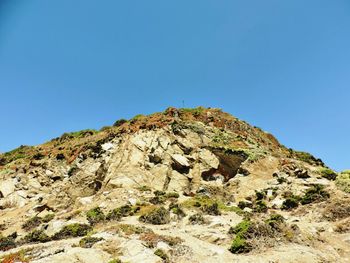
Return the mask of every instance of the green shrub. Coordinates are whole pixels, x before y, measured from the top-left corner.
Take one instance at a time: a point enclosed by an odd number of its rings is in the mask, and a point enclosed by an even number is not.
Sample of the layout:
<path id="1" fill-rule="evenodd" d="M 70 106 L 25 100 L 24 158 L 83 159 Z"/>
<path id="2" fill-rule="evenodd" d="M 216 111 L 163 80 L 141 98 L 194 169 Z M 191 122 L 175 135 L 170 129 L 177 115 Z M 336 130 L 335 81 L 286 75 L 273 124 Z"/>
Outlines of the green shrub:
<path id="1" fill-rule="evenodd" d="M 296 196 L 289 196 L 291 197 L 287 197 L 283 202 L 281 208 L 283 210 L 288 210 L 298 207 L 300 198 Z"/>
<path id="2" fill-rule="evenodd" d="M 285 220 L 283 216 L 279 214 L 272 214 L 269 219 L 266 220 L 266 223 L 274 229 L 279 229 L 279 226 L 283 223 L 284 223 Z"/>
<path id="3" fill-rule="evenodd" d="M 120 119 L 116 121 L 115 122 L 113 125 L 114 127 L 118 127 L 125 123 L 129 122 L 128 121 L 124 119 Z"/>
<path id="4" fill-rule="evenodd" d="M 315 202 L 319 202 L 327 200 L 330 196 L 330 194 L 326 191 L 324 190 L 324 186 L 322 185 L 317 184 L 308 189 L 304 195 L 301 200 L 301 204 L 306 205 L 304 204 L 309 204 Z"/>
<path id="5" fill-rule="evenodd" d="M 222 214 L 221 213 L 219 209 L 218 203 L 212 203 L 214 204 L 206 205 L 202 206 L 201 209 L 203 212 L 204 213 L 209 215 L 213 215 L 217 216 Z"/>
<path id="6" fill-rule="evenodd" d="M 266 204 L 263 200 L 258 200 L 257 202 L 256 200 L 255 207 L 254 205 L 253 211 L 259 213 L 263 213 L 267 212 L 268 208 Z"/>
<path id="7" fill-rule="evenodd" d="M 139 219 L 141 222 L 148 223 L 156 225 L 166 224 L 170 222 L 170 214 L 168 210 L 163 207 L 155 207 L 140 216 Z"/>
<path id="8" fill-rule="evenodd" d="M 0 235 L 0 251 L 6 251 L 16 247 L 17 245 L 14 238 L 12 237 L 4 237 Z"/>
<path id="9" fill-rule="evenodd" d="M 289 149 L 291 156 L 301 161 L 308 163 L 312 165 L 324 166 L 323 160 L 315 158 L 314 156 L 309 153 L 300 151 L 295 151 L 291 149 Z"/>
<path id="10" fill-rule="evenodd" d="M 154 253 L 154 254 L 162 259 L 163 259 L 164 262 L 168 262 L 169 260 L 169 258 L 167 254 L 161 249 L 157 249 Z"/>
<path id="11" fill-rule="evenodd" d="M 200 213 L 196 213 L 198 214 L 191 215 L 188 219 L 190 223 L 194 225 L 195 224 L 205 224 L 205 220 L 203 216 L 204 215 Z"/>
<path id="12" fill-rule="evenodd" d="M 239 208 L 243 210 L 243 209 L 247 207 L 248 208 L 253 208 L 253 204 L 250 202 L 243 201 L 239 201 L 238 206 Z"/>
<path id="13" fill-rule="evenodd" d="M 232 242 L 231 246 L 229 249 L 230 252 L 235 254 L 246 253 L 250 252 L 252 248 L 250 246 L 243 237 L 239 236 L 236 236 Z"/>
<path id="14" fill-rule="evenodd" d="M 121 263 L 123 262 L 119 259 L 114 259 L 108 262 L 109 263 Z"/>
<path id="15" fill-rule="evenodd" d="M 350 193 L 350 171 L 344 171 L 337 177 L 335 183 L 338 188 L 343 191 L 347 193 Z"/>
<path id="16" fill-rule="evenodd" d="M 87 235 L 89 231 L 93 230 L 92 229 L 90 225 L 77 223 L 74 223 L 63 227 L 59 232 L 55 233 L 53 237 L 51 237 L 55 240 L 63 239 L 73 237 L 78 237 Z"/>
<path id="17" fill-rule="evenodd" d="M 265 199 L 266 195 L 267 194 L 263 191 L 256 191 L 255 189 L 256 199 L 257 200 L 261 200 Z"/>
<path id="18" fill-rule="evenodd" d="M 44 223 L 48 223 L 49 222 L 53 219 L 54 219 L 55 215 L 53 214 L 48 214 L 42 218 L 42 222 Z"/>
<path id="19" fill-rule="evenodd" d="M 144 185 L 137 188 L 137 189 L 142 192 L 145 192 L 153 190 L 149 187 Z"/>
<path id="20" fill-rule="evenodd" d="M 186 214 L 183 210 L 180 205 L 176 203 L 173 203 L 169 205 L 169 210 L 173 212 L 175 214 L 180 218 L 182 218 L 186 216 Z"/>
<path id="21" fill-rule="evenodd" d="M 28 231 L 29 230 L 31 230 L 37 227 L 42 223 L 42 219 L 39 217 L 37 216 L 35 216 L 31 218 L 26 221 L 25 222 L 22 226 L 22 228 Z"/>
<path id="22" fill-rule="evenodd" d="M 336 173 L 332 170 L 328 168 L 322 168 L 320 171 L 320 173 L 322 177 L 327 179 L 330 180 L 336 180 L 337 176 L 337 173 Z"/>
<path id="23" fill-rule="evenodd" d="M 30 243 L 38 243 L 36 242 L 42 243 L 50 241 L 50 237 L 44 232 L 45 231 L 41 229 L 39 230 L 35 230 L 29 233 L 24 237 L 24 241 Z"/>
<path id="24" fill-rule="evenodd" d="M 139 206 L 135 207 L 129 205 L 126 205 L 122 206 L 112 210 L 107 214 L 106 219 L 109 220 L 115 220 L 119 221 L 122 217 L 132 216 L 133 215 L 141 208 L 137 207 Z"/>
<path id="25" fill-rule="evenodd" d="M 104 220 L 105 220 L 105 216 L 101 209 L 98 207 L 96 207 L 90 210 L 86 213 L 87 219 L 91 225 L 93 225 Z"/>
<path id="26" fill-rule="evenodd" d="M 93 237 L 86 237 L 82 238 L 79 242 L 79 246 L 83 248 L 90 248 L 96 243 L 102 240 L 103 240 L 103 238 Z"/>
<path id="27" fill-rule="evenodd" d="M 250 220 L 244 220 L 240 222 L 240 223 L 235 226 L 230 228 L 228 233 L 230 234 L 243 235 L 248 231 L 252 224 Z"/>
<path id="28" fill-rule="evenodd" d="M 168 192 L 170 193 L 166 193 L 165 196 L 167 198 L 179 198 L 179 194 L 175 192 Z"/>

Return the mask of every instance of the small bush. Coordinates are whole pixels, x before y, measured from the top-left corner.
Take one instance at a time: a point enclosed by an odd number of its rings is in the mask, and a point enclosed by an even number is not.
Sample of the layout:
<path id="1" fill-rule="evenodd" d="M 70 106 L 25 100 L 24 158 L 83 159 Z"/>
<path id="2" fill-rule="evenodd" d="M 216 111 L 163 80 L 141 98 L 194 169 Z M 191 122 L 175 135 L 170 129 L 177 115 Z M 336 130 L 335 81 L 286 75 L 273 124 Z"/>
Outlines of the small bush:
<path id="1" fill-rule="evenodd" d="M 268 208 L 266 204 L 263 200 L 258 200 L 258 202 L 257 200 L 253 209 L 254 212 L 260 213 L 264 213 L 268 211 Z"/>
<path id="2" fill-rule="evenodd" d="M 121 263 L 123 262 L 119 259 L 114 259 L 108 262 L 109 263 Z"/>
<path id="3" fill-rule="evenodd" d="M 179 198 L 179 194 L 175 192 L 168 192 L 170 193 L 166 193 L 165 196 L 167 198 Z"/>
<path id="4" fill-rule="evenodd" d="M 90 225 L 77 223 L 74 223 L 63 227 L 59 232 L 55 233 L 53 237 L 51 237 L 55 240 L 63 239 L 73 237 L 78 237 L 87 235 L 89 231 L 93 230 L 92 229 Z"/>
<path id="5" fill-rule="evenodd" d="M 170 222 L 170 214 L 168 210 L 163 207 L 154 207 L 149 211 L 143 214 L 139 217 L 139 219 L 141 222 L 148 223 L 156 225 L 166 224 Z"/>
<path id="6" fill-rule="evenodd" d="M 1 263 L 13 263 L 18 262 L 25 263 L 29 263 L 29 260 L 25 257 L 25 253 L 22 249 L 21 251 L 0 257 L 0 259 Z"/>
<path id="7" fill-rule="evenodd" d="M 173 203 L 169 205 L 169 210 L 173 212 L 175 214 L 180 218 L 182 218 L 186 216 L 186 214 L 183 210 L 180 205 L 176 203 Z"/>
<path id="8" fill-rule="evenodd" d="M 281 208 L 283 210 L 290 210 L 295 208 L 298 207 L 299 203 L 299 200 L 300 198 L 296 196 L 290 196 L 292 197 L 287 197 L 283 202 Z"/>
<path id="9" fill-rule="evenodd" d="M 222 214 L 221 213 L 219 209 L 218 203 L 212 203 L 214 204 L 206 205 L 202 206 L 201 209 L 203 212 L 204 213 L 209 215 L 213 215 L 217 216 Z"/>
<path id="10" fill-rule="evenodd" d="M 315 202 L 319 202 L 327 200 L 330 196 L 330 194 L 326 191 L 324 190 L 324 186 L 322 185 L 316 184 L 318 185 L 313 185 L 312 187 L 308 189 L 304 195 L 301 200 L 301 204 L 306 205 L 304 204 L 309 204 Z"/>
<path id="11" fill-rule="evenodd" d="M 149 187 L 144 185 L 137 188 L 137 189 L 142 192 L 147 192 L 153 190 Z"/>
<path id="12" fill-rule="evenodd" d="M 236 236 L 232 242 L 231 246 L 229 249 L 230 252 L 235 254 L 246 253 L 250 252 L 252 248 L 250 246 L 243 237 L 239 236 Z"/>
<path id="13" fill-rule="evenodd" d="M 141 208 L 137 207 L 134 207 L 129 205 L 125 205 L 123 206 L 122 206 L 112 210 L 107 214 L 106 219 L 109 220 L 115 220 L 119 221 L 122 217 L 132 216 L 133 215 Z"/>
<path id="14" fill-rule="evenodd" d="M 96 243 L 102 240 L 103 240 L 103 238 L 93 237 L 86 237 L 82 238 L 79 242 L 79 246 L 83 248 L 90 248 Z"/>
<path id="15" fill-rule="evenodd" d="M 281 224 L 284 223 L 285 220 L 283 216 L 278 214 L 272 214 L 269 219 L 266 220 L 266 223 L 274 229 L 279 230 Z"/>
<path id="16" fill-rule="evenodd" d="M 189 218 L 189 222 L 192 224 L 204 224 L 206 223 L 204 218 L 203 215 L 204 214 L 198 213 L 197 214 L 191 215 Z"/>
<path id="17" fill-rule="evenodd" d="M 93 225 L 104 220 L 105 218 L 105 216 L 101 209 L 98 207 L 96 207 L 90 210 L 86 213 L 87 219 L 91 225 Z"/>
<path id="18" fill-rule="evenodd" d="M 163 259 L 164 262 L 168 262 L 169 260 L 169 258 L 167 254 L 161 249 L 157 249 L 154 253 L 154 254 L 162 259 Z"/>
<path id="19" fill-rule="evenodd" d="M 6 251 L 16 247 L 17 245 L 14 238 L 12 237 L 2 237 L 0 234 L 0 251 Z"/>
<path id="20" fill-rule="evenodd" d="M 22 226 L 22 228 L 28 231 L 29 230 L 31 230 L 37 227 L 42 223 L 42 219 L 40 217 L 36 216 L 35 216 L 31 218 L 26 221 Z"/>
<path id="21" fill-rule="evenodd" d="M 238 206 L 239 208 L 243 210 L 243 209 L 247 207 L 248 208 L 253 208 L 253 204 L 250 202 L 243 201 L 239 201 Z"/>
<path id="22" fill-rule="evenodd" d="M 42 218 L 42 222 L 44 223 L 48 223 L 49 222 L 53 219 L 54 219 L 55 215 L 53 214 L 48 214 Z"/>
<path id="23" fill-rule="evenodd" d="M 350 171 L 344 171 L 337 177 L 335 183 L 338 188 L 343 191 L 347 193 L 350 193 Z"/>
<path id="24" fill-rule="evenodd" d="M 320 173 L 322 177 L 327 179 L 330 180 L 336 180 L 337 176 L 337 173 L 336 173 L 332 170 L 328 168 L 324 168 L 320 170 Z"/>
<path id="25" fill-rule="evenodd" d="M 45 230 L 35 230 L 29 233 L 24 237 L 24 241 L 30 243 L 38 243 L 36 242 L 42 243 L 50 241 L 50 237 L 43 231 Z"/>

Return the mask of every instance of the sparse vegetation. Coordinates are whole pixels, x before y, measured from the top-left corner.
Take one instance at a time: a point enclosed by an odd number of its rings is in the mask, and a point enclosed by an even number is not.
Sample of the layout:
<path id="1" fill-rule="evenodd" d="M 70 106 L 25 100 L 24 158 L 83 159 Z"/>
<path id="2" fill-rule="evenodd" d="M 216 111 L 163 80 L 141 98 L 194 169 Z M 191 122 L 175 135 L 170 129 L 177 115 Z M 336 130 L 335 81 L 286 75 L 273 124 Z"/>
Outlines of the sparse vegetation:
<path id="1" fill-rule="evenodd" d="M 79 242 L 79 246 L 83 248 L 90 248 L 96 243 L 102 240 L 103 240 L 103 238 L 93 237 L 86 237 L 82 238 Z"/>
<path id="2" fill-rule="evenodd" d="M 169 256 L 164 252 L 165 251 L 161 249 L 157 249 L 154 253 L 154 254 L 162 259 L 163 259 L 164 262 L 168 262 L 169 260 Z"/>
<path id="3" fill-rule="evenodd" d="M 42 243 L 50 241 L 50 237 L 43 231 L 45 230 L 40 229 L 38 230 L 34 230 L 26 235 L 24 238 L 24 241 L 28 243 Z"/>
<path id="4" fill-rule="evenodd" d="M 330 194 L 325 190 L 323 185 L 316 184 L 309 188 L 301 199 L 301 204 L 305 205 L 308 204 L 315 202 L 319 202 L 327 200 L 330 196 Z"/>
<path id="5" fill-rule="evenodd" d="M 343 191 L 347 193 L 350 193 L 350 171 L 344 171 L 337 177 L 335 182 L 338 188 Z"/>
<path id="6" fill-rule="evenodd" d="M 86 224 L 75 223 L 65 226 L 58 232 L 53 235 L 52 239 L 56 240 L 74 237 L 78 237 L 87 235 L 92 229 L 91 226 L 90 226 Z"/>
<path id="7" fill-rule="evenodd" d="M 144 212 L 139 218 L 140 221 L 146 223 L 157 225 L 166 224 L 170 222 L 170 214 L 168 210 L 161 206 L 161 207 L 156 206 L 150 208 L 149 211 Z"/>
<path id="8" fill-rule="evenodd" d="M 327 179 L 330 180 L 336 180 L 337 176 L 337 173 L 336 173 L 332 170 L 328 168 L 322 168 L 320 171 L 320 173 L 322 177 Z"/>
<path id="9" fill-rule="evenodd" d="M 0 251 L 6 251 L 10 249 L 15 248 L 17 245 L 15 241 L 15 237 L 12 236 L 4 237 L 1 235 L 0 236 Z"/>
<path id="10" fill-rule="evenodd" d="M 283 210 L 290 210 L 295 208 L 298 207 L 300 199 L 298 196 L 296 196 L 292 195 L 292 196 L 286 198 L 283 202 L 281 208 Z"/>
<path id="11" fill-rule="evenodd" d="M 98 207 L 96 207 L 90 210 L 86 213 L 87 219 L 91 225 L 93 225 L 102 221 L 105 220 L 105 216 L 101 209 Z"/>
<path id="12" fill-rule="evenodd" d="M 140 210 L 140 208 L 139 206 L 135 206 L 125 205 L 123 206 L 122 206 L 112 210 L 107 214 L 106 219 L 109 220 L 115 220 L 119 221 L 122 217 L 132 216 L 133 215 Z"/>
<path id="13" fill-rule="evenodd" d="M 26 221 L 22 226 L 22 228 L 28 231 L 29 230 L 31 230 L 37 227 L 42 223 L 42 219 L 40 217 L 36 216 L 35 216 L 31 218 Z"/>
<path id="14" fill-rule="evenodd" d="M 206 220 L 204 218 L 202 213 L 197 213 L 195 214 L 190 216 L 188 219 L 191 224 L 205 224 L 206 222 Z"/>
<path id="15" fill-rule="evenodd" d="M 0 257 L 0 259 L 1 263 L 17 263 L 15 262 L 22 263 L 29 263 L 29 261 L 26 257 L 25 255 L 25 251 L 23 250 L 21 250 L 21 251 Z"/>

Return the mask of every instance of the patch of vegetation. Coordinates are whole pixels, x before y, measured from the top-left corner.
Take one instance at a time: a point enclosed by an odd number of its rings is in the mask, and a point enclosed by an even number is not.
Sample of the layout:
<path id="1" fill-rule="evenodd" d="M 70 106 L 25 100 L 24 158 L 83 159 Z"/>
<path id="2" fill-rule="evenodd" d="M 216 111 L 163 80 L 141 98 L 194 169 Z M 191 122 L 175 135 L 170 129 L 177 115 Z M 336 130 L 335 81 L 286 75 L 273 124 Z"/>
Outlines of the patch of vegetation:
<path id="1" fill-rule="evenodd" d="M 193 215 L 192 215 L 188 218 L 189 222 L 194 225 L 195 224 L 205 224 L 206 222 L 204 218 L 202 213 L 197 213 Z"/>
<path id="2" fill-rule="evenodd" d="M 312 154 L 306 152 L 300 151 L 295 151 L 291 149 L 289 149 L 289 154 L 290 152 L 291 157 L 293 157 L 301 161 L 308 163 L 312 165 L 320 166 L 324 166 L 324 164 L 322 160 L 314 157 Z"/>
<path id="3" fill-rule="evenodd" d="M 125 123 L 129 122 L 128 121 L 124 119 L 120 119 L 116 121 L 115 122 L 113 125 L 114 127 L 118 127 Z"/>
<path id="4" fill-rule="evenodd" d="M 266 204 L 263 200 L 257 200 L 254 205 L 253 210 L 255 212 L 260 213 L 264 213 L 268 211 L 268 208 Z"/>
<path id="5" fill-rule="evenodd" d="M 146 212 L 143 213 L 139 218 L 140 221 L 146 223 L 157 225 L 166 224 L 170 222 L 170 214 L 168 210 L 161 206 L 161 207 L 156 206 L 151 208 L 150 209 L 150 210 Z"/>
<path id="6" fill-rule="evenodd" d="M 154 253 L 155 255 L 159 257 L 165 262 L 169 262 L 169 256 L 164 252 L 165 251 L 161 249 L 157 249 Z"/>
<path id="7" fill-rule="evenodd" d="M 169 206 L 169 210 L 178 216 L 178 218 L 182 218 L 186 216 L 186 214 L 183 210 L 179 204 L 175 203 L 171 203 Z"/>
<path id="8" fill-rule="evenodd" d="M 119 259 L 114 259 L 108 262 L 109 263 L 121 263 L 123 262 Z"/>
<path id="9" fill-rule="evenodd" d="M 105 216 L 101 209 L 98 207 L 96 207 L 90 210 L 86 213 L 87 219 L 90 224 L 93 225 L 105 220 Z"/>
<path id="10" fill-rule="evenodd" d="M 103 238 L 93 237 L 86 237 L 82 238 L 79 242 L 79 246 L 83 248 L 90 248 L 96 243 L 102 240 L 103 240 Z"/>
<path id="11" fill-rule="evenodd" d="M 53 218 L 54 220 L 55 215 L 52 213 L 50 214 L 48 214 L 44 216 L 41 220 L 43 223 L 47 223 L 51 221 Z"/>
<path id="12" fill-rule="evenodd" d="M 85 129 L 87 130 L 83 130 L 74 132 L 65 133 L 59 138 L 62 140 L 67 140 L 77 138 L 84 138 L 90 136 L 91 136 L 98 133 L 98 131 L 91 129 Z"/>
<path id="13" fill-rule="evenodd" d="M 25 263 L 29 263 L 29 261 L 25 256 L 25 252 L 26 251 L 22 250 L 21 251 L 0 257 L 0 259 L 1 263 L 13 263 L 18 262 Z"/>
<path id="14" fill-rule="evenodd" d="M 153 231 L 144 227 L 137 226 L 128 224 L 119 224 L 117 227 L 118 232 L 120 231 L 124 233 L 125 235 L 129 236 L 135 234 L 139 234 L 151 232 Z"/>
<path id="15" fill-rule="evenodd" d="M 186 113 L 190 113 L 191 114 L 195 117 L 198 117 L 199 116 L 204 112 L 205 108 L 203 107 L 198 107 L 196 108 L 180 108 L 179 111 L 180 114 Z"/>
<path id="16" fill-rule="evenodd" d="M 149 187 L 144 185 L 137 188 L 137 189 L 142 192 L 148 192 L 149 190 L 149 192 L 153 190 Z"/>
<path id="17" fill-rule="evenodd" d="M 337 173 L 336 173 L 332 170 L 328 168 L 322 168 L 320 171 L 320 173 L 322 177 L 327 179 L 330 180 L 336 180 L 337 176 Z"/>
<path id="18" fill-rule="evenodd" d="M 335 183 L 338 188 L 343 191 L 347 193 L 350 193 L 350 171 L 344 171 L 337 177 Z"/>
<path id="19" fill-rule="evenodd" d="M 279 229 L 280 224 L 284 223 L 285 220 L 283 216 L 279 214 L 272 214 L 266 221 L 267 224 L 271 226 L 271 227 L 275 229 Z"/>
<path id="20" fill-rule="evenodd" d="M 182 238 L 169 236 L 163 235 L 159 235 L 153 232 L 147 232 L 149 233 L 144 233 L 141 235 L 140 235 L 139 239 L 145 242 L 145 245 L 149 248 L 155 248 L 160 241 L 167 243 L 171 247 L 179 244 L 183 242 Z"/>
<path id="21" fill-rule="evenodd" d="M 47 242 L 51 240 L 49 236 L 44 232 L 45 231 L 41 229 L 39 230 L 35 230 L 29 233 L 24 237 L 24 241 L 28 243 L 38 243 L 36 242 L 42 243 Z"/>
<path id="22" fill-rule="evenodd" d="M 0 235 L 0 251 L 6 251 L 16 247 L 17 245 L 15 241 L 15 237 L 13 236 L 4 237 Z"/>
<path id="23" fill-rule="evenodd" d="M 165 196 L 167 198 L 179 198 L 179 194 L 175 192 L 168 192 L 170 193 L 166 193 Z"/>
<path id="24" fill-rule="evenodd" d="M 201 209 L 205 214 L 212 215 L 216 216 L 221 215 L 221 212 L 220 212 L 218 203 L 215 202 L 215 203 L 209 205 L 205 205 L 201 207 Z"/>
<path id="25" fill-rule="evenodd" d="M 21 145 L 21 146 L 11 151 L 4 153 L 1 158 L 1 165 L 5 165 L 9 163 L 13 162 L 17 160 L 22 159 L 29 156 L 29 153 L 32 148 L 31 146 Z"/>
<path id="26" fill-rule="evenodd" d="M 323 185 L 316 184 L 309 188 L 301 199 L 301 204 L 306 205 L 304 204 L 309 204 L 315 202 L 319 202 L 327 200 L 330 196 L 330 194 L 325 190 Z"/>
<path id="27" fill-rule="evenodd" d="M 106 219 L 109 220 L 115 220 L 119 221 L 122 217 L 132 216 L 133 215 L 140 210 L 140 207 L 138 206 L 123 205 L 123 206 L 117 208 L 112 210 L 107 214 Z"/>
<path id="28" fill-rule="evenodd" d="M 42 219 L 40 217 L 36 216 L 33 217 L 24 222 L 24 224 L 22 226 L 23 229 L 29 231 L 27 230 L 31 230 L 37 227 L 42 223 Z"/>
<path id="29" fill-rule="evenodd" d="M 52 238 L 54 240 L 66 239 L 67 238 L 84 236 L 88 234 L 92 229 L 92 228 L 90 225 L 77 223 L 73 223 L 63 227 L 60 231 L 54 234 Z"/>
<path id="30" fill-rule="evenodd" d="M 229 251 L 235 254 L 246 253 L 250 251 L 251 251 L 252 247 L 250 246 L 246 240 L 246 236 L 252 226 L 252 222 L 248 220 L 244 220 L 234 227 L 229 228 L 229 234 L 235 234 L 235 238 L 233 240 L 229 249 Z"/>
<path id="31" fill-rule="evenodd" d="M 295 208 L 298 207 L 300 201 L 300 197 L 292 195 L 292 196 L 286 198 L 283 202 L 281 208 L 283 210 L 290 210 Z"/>

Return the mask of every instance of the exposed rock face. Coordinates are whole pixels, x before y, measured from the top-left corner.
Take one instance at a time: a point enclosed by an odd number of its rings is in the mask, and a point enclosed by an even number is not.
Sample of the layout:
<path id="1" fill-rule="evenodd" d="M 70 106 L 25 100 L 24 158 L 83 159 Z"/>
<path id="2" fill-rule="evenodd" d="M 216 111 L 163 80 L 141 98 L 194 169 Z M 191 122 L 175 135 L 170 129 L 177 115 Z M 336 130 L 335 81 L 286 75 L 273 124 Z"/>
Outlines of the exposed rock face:
<path id="1" fill-rule="evenodd" d="M 345 227 L 350 221 L 347 207 L 335 211 L 325 206 L 326 201 L 331 204 L 334 200 L 348 200 L 345 193 L 337 189 L 334 182 L 322 177 L 323 162 L 310 155 L 286 149 L 271 135 L 216 109 L 181 109 L 169 108 L 166 112 L 147 116 L 139 116 L 129 121 L 120 121 L 114 126 L 99 132 L 89 130 L 65 135 L 45 144 L 34 147 L 25 146 L 0 156 L 0 248 L 0 256 L 25 249 L 32 262 L 108 262 L 117 258 L 124 262 L 244 262 L 278 262 L 329 262 L 340 261 L 350 257 L 348 242 L 350 228 Z M 245 218 L 261 228 L 253 238 L 254 229 L 242 234 L 229 230 Z M 92 247 L 77 247 L 86 233 L 79 227 L 94 228 L 93 235 L 88 237 Z M 69 239 L 59 240 L 49 238 L 64 230 Z M 166 212 L 166 222 L 162 221 L 157 211 Z M 249 254 L 234 254 L 229 251 L 236 251 Z M 151 218 L 144 222 L 139 218 Z"/>

